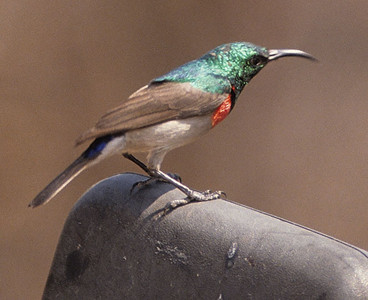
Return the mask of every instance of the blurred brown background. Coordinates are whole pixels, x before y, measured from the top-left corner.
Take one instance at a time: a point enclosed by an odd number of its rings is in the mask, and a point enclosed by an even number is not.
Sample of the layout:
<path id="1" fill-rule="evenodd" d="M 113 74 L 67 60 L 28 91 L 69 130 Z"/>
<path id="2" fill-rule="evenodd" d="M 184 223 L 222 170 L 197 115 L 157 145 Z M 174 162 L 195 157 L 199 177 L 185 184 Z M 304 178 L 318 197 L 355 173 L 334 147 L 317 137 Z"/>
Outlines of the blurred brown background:
<path id="1" fill-rule="evenodd" d="M 245 89 L 231 115 L 202 140 L 172 152 L 166 158 L 162 169 L 180 174 L 186 184 L 194 188 L 225 190 L 231 199 L 313 228 L 368 250 L 367 216 L 368 210 L 368 77 L 367 1 L 120 1 L 37 1 L 3 0 L 0 6 L 0 44 L 1 154 L 0 191 L 1 202 L 0 219 L 0 299 L 40 299 L 59 235 L 69 211 L 76 200 L 88 187 L 102 179 L 120 172 L 132 171 L 140 172 L 131 162 L 116 156 L 89 170 L 74 181 L 48 205 L 34 210 L 27 208 L 28 202 L 84 149 L 74 149 L 74 139 L 94 123 L 104 112 L 155 77 L 201 55 L 219 44 L 235 41 L 248 41 L 271 48 L 297 48 L 311 53 L 321 60 L 319 64 L 296 58 L 280 60 L 267 66 Z"/>

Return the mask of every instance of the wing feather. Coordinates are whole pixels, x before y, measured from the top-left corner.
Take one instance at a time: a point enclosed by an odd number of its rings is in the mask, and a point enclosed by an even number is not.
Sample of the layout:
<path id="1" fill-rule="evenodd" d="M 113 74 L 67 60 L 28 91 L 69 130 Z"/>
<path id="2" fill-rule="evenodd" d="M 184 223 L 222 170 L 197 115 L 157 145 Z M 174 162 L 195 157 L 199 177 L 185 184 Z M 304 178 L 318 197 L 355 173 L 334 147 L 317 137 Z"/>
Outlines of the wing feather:
<path id="1" fill-rule="evenodd" d="M 119 105 L 102 116 L 95 126 L 85 132 L 77 139 L 76 144 L 79 145 L 87 140 L 99 137 L 104 135 L 127 131 L 149 126 L 170 120 L 208 114 L 212 112 L 225 100 L 228 95 L 205 92 L 199 89 L 195 88 L 189 83 L 163 82 L 152 83 L 143 87 L 134 93 L 126 100 Z"/>

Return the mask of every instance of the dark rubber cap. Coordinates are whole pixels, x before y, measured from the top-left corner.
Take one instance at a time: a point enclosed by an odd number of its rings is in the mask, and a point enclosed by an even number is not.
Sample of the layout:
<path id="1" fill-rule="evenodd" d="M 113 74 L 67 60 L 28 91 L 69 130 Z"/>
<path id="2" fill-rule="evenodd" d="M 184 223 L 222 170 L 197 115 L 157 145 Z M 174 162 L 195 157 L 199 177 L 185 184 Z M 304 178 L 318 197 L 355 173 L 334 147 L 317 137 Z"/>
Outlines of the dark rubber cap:
<path id="1" fill-rule="evenodd" d="M 92 187 L 77 203 L 68 217 L 57 248 L 44 293 L 43 299 L 333 299 L 368 299 L 368 252 L 297 225 L 227 201 L 221 200 L 189 204 L 164 214 L 162 210 L 168 202 L 185 196 L 169 184 L 156 181 L 131 189 L 133 184 L 147 178 L 136 174 L 122 174 L 107 179 Z"/>

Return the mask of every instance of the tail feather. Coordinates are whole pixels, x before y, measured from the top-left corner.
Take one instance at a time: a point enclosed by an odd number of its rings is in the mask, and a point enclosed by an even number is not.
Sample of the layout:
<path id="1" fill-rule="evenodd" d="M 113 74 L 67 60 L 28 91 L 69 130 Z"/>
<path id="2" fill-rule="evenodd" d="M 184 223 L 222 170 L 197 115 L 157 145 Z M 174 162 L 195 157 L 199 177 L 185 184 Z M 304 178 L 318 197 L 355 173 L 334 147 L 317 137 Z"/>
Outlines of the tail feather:
<path id="1" fill-rule="evenodd" d="M 78 158 L 68 167 L 51 182 L 31 201 L 28 206 L 34 208 L 41 205 L 46 203 L 49 201 L 58 193 L 73 179 L 87 167 L 91 160 L 82 155 Z"/>

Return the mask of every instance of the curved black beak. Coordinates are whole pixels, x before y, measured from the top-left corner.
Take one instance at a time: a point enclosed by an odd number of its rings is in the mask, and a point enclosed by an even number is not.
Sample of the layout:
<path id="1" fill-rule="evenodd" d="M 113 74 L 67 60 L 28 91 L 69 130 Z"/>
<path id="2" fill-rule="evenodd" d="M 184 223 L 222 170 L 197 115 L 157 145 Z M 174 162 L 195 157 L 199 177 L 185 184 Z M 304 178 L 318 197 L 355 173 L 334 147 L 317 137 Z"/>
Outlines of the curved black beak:
<path id="1" fill-rule="evenodd" d="M 317 61 L 317 59 L 315 58 L 310 54 L 300 50 L 294 49 L 272 49 L 268 51 L 269 56 L 268 57 L 268 61 L 276 60 L 277 59 L 282 57 L 293 56 L 301 57 L 315 61 Z"/>

